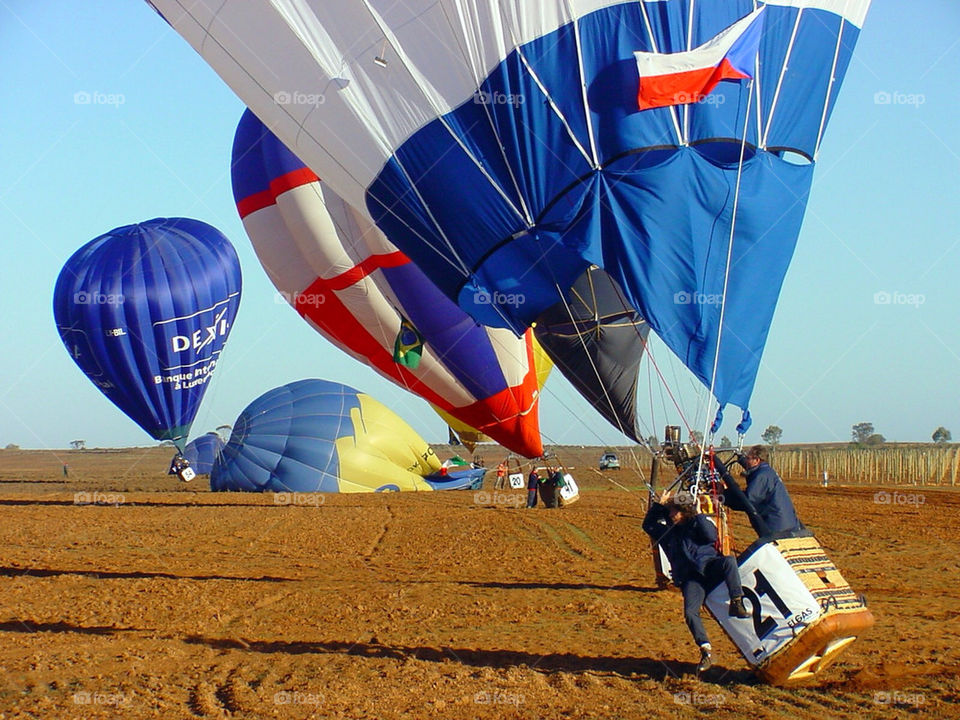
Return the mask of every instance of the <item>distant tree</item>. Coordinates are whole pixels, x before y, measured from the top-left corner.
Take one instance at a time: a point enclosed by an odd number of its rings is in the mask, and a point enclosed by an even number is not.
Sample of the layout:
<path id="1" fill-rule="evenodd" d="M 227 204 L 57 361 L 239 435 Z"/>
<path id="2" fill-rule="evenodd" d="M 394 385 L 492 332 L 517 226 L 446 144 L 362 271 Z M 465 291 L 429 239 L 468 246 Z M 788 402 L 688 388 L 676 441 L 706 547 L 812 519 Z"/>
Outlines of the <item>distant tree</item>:
<path id="1" fill-rule="evenodd" d="M 11 443 L 6 445 L 4 449 L 9 450 L 18 450 L 20 449 L 18 445 L 16 444 Z"/>
<path id="2" fill-rule="evenodd" d="M 732 447 L 732 443 L 730 439 L 725 435 L 721 437 L 720 442 L 720 446 L 723 447 Z"/>
<path id="3" fill-rule="evenodd" d="M 691 435 L 692 441 L 698 445 L 702 445 L 703 441 L 703 437 L 704 437 L 702 432 L 697 430 L 692 430 Z"/>
<path id="4" fill-rule="evenodd" d="M 85 440 L 74 440 L 69 442 L 72 449 L 77 450 L 81 450 L 85 449 Z"/>
<path id="5" fill-rule="evenodd" d="M 875 434 L 874 424 L 867 422 L 862 422 L 852 426 L 852 440 L 853 442 L 861 445 L 866 444 L 870 437 Z"/>
<path id="6" fill-rule="evenodd" d="M 660 445 L 658 438 L 654 435 L 650 435 L 646 440 L 647 444 L 651 449 L 655 450 L 659 449 Z"/>
<path id="7" fill-rule="evenodd" d="M 171 440 L 164 440 L 159 443 L 159 447 L 175 447 L 175 443 Z"/>
<path id="8" fill-rule="evenodd" d="M 939 426 L 932 434 L 932 440 L 936 443 L 941 444 L 951 442 L 952 439 L 951 432 L 943 426 Z"/>
<path id="9" fill-rule="evenodd" d="M 779 426 L 771 425 L 766 428 L 766 430 L 762 433 L 761 438 L 765 443 L 775 449 L 779 444 L 783 431 Z"/>
<path id="10" fill-rule="evenodd" d="M 874 433 L 869 436 L 866 440 L 865 444 L 869 446 L 878 446 L 883 444 L 886 442 L 885 437 L 881 434 Z"/>

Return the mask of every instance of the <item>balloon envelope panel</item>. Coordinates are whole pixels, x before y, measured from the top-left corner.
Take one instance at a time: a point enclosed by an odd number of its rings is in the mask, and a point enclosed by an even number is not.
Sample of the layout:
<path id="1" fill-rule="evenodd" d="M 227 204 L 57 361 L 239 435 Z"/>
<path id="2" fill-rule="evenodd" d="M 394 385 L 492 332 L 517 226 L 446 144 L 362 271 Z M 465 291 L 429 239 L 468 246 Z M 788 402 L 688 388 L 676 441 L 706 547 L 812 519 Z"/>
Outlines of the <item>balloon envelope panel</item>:
<path id="1" fill-rule="evenodd" d="M 75 362 L 89 379 L 118 407 L 155 439 L 171 439 L 181 450 L 233 324 L 240 302 L 241 274 L 236 252 L 225 236 L 208 224 L 187 218 L 161 218 L 117 228 L 87 243 L 68 260 L 58 278 L 54 293 L 54 314 L 60 336 Z"/>
<path id="2" fill-rule="evenodd" d="M 518 337 L 508 330 L 482 327 L 447 297 L 365 217 L 334 194 L 248 110 L 239 123 L 234 144 L 232 176 L 237 207 L 262 265 L 279 291 L 304 319 L 339 348 L 458 419 L 462 425 L 482 431 L 524 456 L 541 454 L 537 408 L 540 384 L 534 360 L 532 333 Z M 418 346 L 416 364 L 403 361 L 398 353 L 402 338 L 404 346 Z"/>
<path id="3" fill-rule="evenodd" d="M 440 464 L 429 445 L 404 421 L 376 400 L 345 385 L 311 378 L 289 384 L 270 391 L 251 403 L 237 419 L 229 442 L 215 464 L 211 476 L 211 488 L 216 491 L 231 490 L 289 492 L 367 492 L 432 489 L 421 477 L 439 471 Z"/>

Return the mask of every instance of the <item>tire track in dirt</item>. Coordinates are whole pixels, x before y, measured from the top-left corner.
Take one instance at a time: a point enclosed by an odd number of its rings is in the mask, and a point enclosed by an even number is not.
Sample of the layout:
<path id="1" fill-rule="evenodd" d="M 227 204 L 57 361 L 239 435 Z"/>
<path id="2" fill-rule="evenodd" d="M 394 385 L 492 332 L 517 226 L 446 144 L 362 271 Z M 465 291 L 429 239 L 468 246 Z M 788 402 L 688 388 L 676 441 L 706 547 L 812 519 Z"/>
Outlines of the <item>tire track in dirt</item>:
<path id="1" fill-rule="evenodd" d="M 388 531 L 390 522 L 396 519 L 395 513 L 393 509 L 390 505 L 385 505 L 384 508 L 387 514 L 387 520 L 384 521 L 373 540 L 367 549 L 365 549 L 362 555 L 365 560 L 369 560 L 377 551 Z"/>
<path id="2" fill-rule="evenodd" d="M 257 710 L 263 704 L 257 692 L 265 677 L 249 681 L 244 676 L 250 672 L 239 665 L 233 664 L 223 667 L 215 666 L 211 668 L 207 678 L 194 686 L 189 695 L 189 707 L 194 716 L 207 718 L 214 717 L 254 717 Z"/>
<path id="3" fill-rule="evenodd" d="M 602 548 L 586 530 L 566 520 L 559 520 L 567 529 L 573 535 L 593 552 L 604 557 L 611 557 L 611 554 Z"/>
<path id="4" fill-rule="evenodd" d="M 524 525 L 521 529 L 540 544 L 551 544 L 565 553 L 577 559 L 587 559 L 589 555 L 574 547 L 566 541 L 558 530 L 552 523 L 545 519 L 537 517 L 524 517 Z"/>

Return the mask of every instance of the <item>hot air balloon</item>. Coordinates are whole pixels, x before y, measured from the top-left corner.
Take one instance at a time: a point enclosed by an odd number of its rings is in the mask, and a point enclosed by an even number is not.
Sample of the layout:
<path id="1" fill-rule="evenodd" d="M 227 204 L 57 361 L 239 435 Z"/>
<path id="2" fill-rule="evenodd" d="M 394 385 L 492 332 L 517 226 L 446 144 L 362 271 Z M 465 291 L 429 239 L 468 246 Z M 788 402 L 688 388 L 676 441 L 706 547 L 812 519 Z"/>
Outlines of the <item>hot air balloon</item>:
<path id="1" fill-rule="evenodd" d="M 524 332 L 595 264 L 623 290 L 624 297 L 715 399 L 718 411 L 710 433 L 718 431 L 727 402 L 741 407 L 740 435 L 750 426 L 749 403 L 778 297 L 798 236 L 824 134 L 869 5 L 869 0 L 730 0 L 726 2 L 589 0 L 408 0 L 353 0 L 243 5 L 201 0 L 186 7 L 174 0 L 152 2 L 262 120 L 348 205 L 361 211 L 452 300 L 482 324 Z M 752 666 L 772 683 L 805 680 L 827 665 L 874 620 L 810 537 L 760 540 L 738 559 L 755 622 L 717 617 Z M 676 442 L 674 456 L 697 494 L 707 452 Z M 806 562 L 818 572 L 797 573 Z"/>
<path id="2" fill-rule="evenodd" d="M 870 1 L 825 2 L 821 0 L 622 2 L 413 0 L 399 4 L 382 0 L 300 3 L 295 13 L 279 3 L 240 5 L 209 0 L 189 4 L 158 0 L 153 4 L 271 129 L 351 207 L 359 209 L 447 295 L 482 323 L 522 332 L 593 264 L 616 279 L 629 302 L 718 400 L 744 408 L 744 420 L 779 291 L 795 244 L 823 135 Z"/>
<path id="3" fill-rule="evenodd" d="M 87 243 L 69 258 L 58 278 L 54 293 L 54 315 L 59 333 L 69 353 L 83 372 L 113 403 L 156 440 L 171 440 L 182 453 L 192 423 L 236 317 L 241 291 L 241 274 L 236 252 L 225 236 L 205 222 L 184 218 L 158 218 L 142 223 L 119 227 Z"/>
<path id="4" fill-rule="evenodd" d="M 639 368 L 650 327 L 629 304 L 613 279 L 598 267 L 591 267 L 581 275 L 563 295 L 563 299 L 540 315 L 535 324 L 536 337 L 557 368 L 600 414 L 625 435 L 641 443 L 637 420 L 636 398 Z"/>
<path id="5" fill-rule="evenodd" d="M 214 463 L 217 457 L 222 451 L 225 444 L 217 432 L 208 432 L 187 444 L 181 456 L 197 474 L 210 474 Z M 169 474 L 177 474 L 172 464 Z M 177 455 L 171 460 L 175 461 L 181 455 Z"/>
<path id="6" fill-rule="evenodd" d="M 409 425 L 387 408 L 369 396 L 345 385 L 318 379 L 307 379 L 275 388 L 250 403 L 237 419 L 230 440 L 215 463 L 211 476 L 211 489 L 216 491 L 339 492 L 430 491 L 433 487 L 428 478 L 440 480 L 441 463 L 431 448 Z"/>
<path id="7" fill-rule="evenodd" d="M 345 204 L 247 110 L 240 123 L 234 144 L 232 174 L 238 210 L 262 265 L 281 294 L 308 323 L 338 347 L 378 371 L 383 376 L 431 402 L 444 418 L 469 440 L 480 431 L 520 454 L 535 456 L 542 454 L 537 409 L 541 379 L 536 371 L 547 361 L 537 352 L 531 331 L 519 338 L 508 330 L 481 327 L 442 293 L 360 213 Z"/>

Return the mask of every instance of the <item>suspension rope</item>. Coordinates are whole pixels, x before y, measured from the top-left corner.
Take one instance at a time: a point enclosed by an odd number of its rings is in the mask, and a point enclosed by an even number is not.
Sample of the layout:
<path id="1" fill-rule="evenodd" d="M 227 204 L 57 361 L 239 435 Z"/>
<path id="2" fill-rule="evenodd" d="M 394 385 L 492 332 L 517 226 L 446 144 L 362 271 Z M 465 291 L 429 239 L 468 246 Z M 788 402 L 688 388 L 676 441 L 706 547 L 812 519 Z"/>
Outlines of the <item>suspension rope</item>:
<path id="1" fill-rule="evenodd" d="M 723 329 L 730 270 L 741 184 L 747 135 L 753 96 L 753 84 L 751 79 L 748 83 L 748 100 L 740 149 L 730 228 L 725 266 L 723 289 L 721 297 L 719 322 L 716 345 L 709 392 L 704 408 L 708 406 L 714 396 Z M 702 446 L 694 486 L 694 494 L 698 493 L 704 457 Z M 706 443 L 710 420 L 709 413 L 705 412 L 702 444 Z"/>

